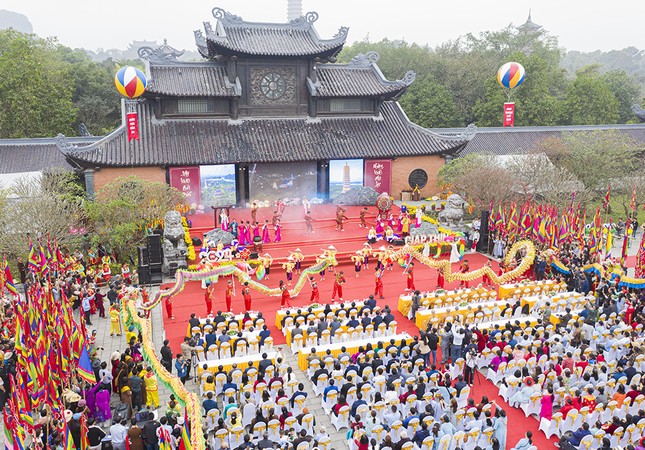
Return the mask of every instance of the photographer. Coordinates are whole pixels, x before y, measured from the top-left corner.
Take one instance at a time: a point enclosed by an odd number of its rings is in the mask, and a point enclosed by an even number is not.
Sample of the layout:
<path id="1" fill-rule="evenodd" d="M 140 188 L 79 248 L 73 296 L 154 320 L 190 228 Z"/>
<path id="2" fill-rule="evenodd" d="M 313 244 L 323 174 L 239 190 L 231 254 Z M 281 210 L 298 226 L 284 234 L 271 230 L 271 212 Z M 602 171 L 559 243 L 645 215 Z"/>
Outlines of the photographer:
<path id="1" fill-rule="evenodd" d="M 181 353 L 186 364 L 187 369 L 186 378 L 189 378 L 191 369 L 190 364 L 192 360 L 193 353 L 196 348 L 196 343 L 193 339 L 188 337 L 184 337 L 184 342 L 180 344 Z"/>
<path id="2" fill-rule="evenodd" d="M 177 375 L 181 380 L 184 385 L 188 377 L 189 364 L 181 353 L 178 353 L 176 359 L 175 366 L 177 370 Z"/>
<path id="3" fill-rule="evenodd" d="M 466 346 L 465 351 L 465 357 L 466 361 L 465 370 L 465 380 L 468 385 L 474 385 L 474 375 L 476 368 L 477 355 L 478 351 L 477 344 L 477 337 L 473 336 L 470 343 Z"/>

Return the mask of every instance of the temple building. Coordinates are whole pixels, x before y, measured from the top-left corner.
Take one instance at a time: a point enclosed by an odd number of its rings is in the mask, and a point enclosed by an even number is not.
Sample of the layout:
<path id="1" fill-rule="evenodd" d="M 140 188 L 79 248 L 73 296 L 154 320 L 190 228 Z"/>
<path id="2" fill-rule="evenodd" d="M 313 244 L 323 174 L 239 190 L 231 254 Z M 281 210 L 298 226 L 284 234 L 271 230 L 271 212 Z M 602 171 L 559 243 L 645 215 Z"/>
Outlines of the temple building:
<path id="1" fill-rule="evenodd" d="M 343 171 L 349 159 L 362 161 L 362 174 L 351 173 L 351 179 L 382 192 L 395 193 L 418 186 L 423 194 L 434 195 L 436 176 L 446 157 L 458 153 L 473 135 L 472 129 L 446 135 L 424 129 L 410 122 L 397 101 L 414 80 L 415 74 L 410 71 L 400 80 L 388 81 L 378 68 L 378 53 L 358 54 L 347 64 L 337 64 L 336 58 L 346 41 L 349 28 L 343 27 L 331 38 L 321 39 L 314 26 L 318 16 L 314 11 L 286 23 L 252 23 L 216 7 L 213 12 L 216 23 L 204 23 L 204 29 L 194 33 L 197 47 L 204 60 L 200 62 L 180 62 L 177 58 L 182 54 L 166 44 L 158 48 L 142 47 L 138 54 L 144 60 L 148 86 L 143 98 L 124 108 L 123 125 L 104 137 L 85 145 L 60 138 L 58 144 L 68 163 L 83 174 L 90 194 L 118 176 L 133 174 L 152 180 L 167 182 L 186 193 L 190 203 L 207 205 L 222 204 L 247 204 L 251 201 L 301 197 L 329 199 L 331 170 Z M 128 140 L 125 112 L 130 107 L 138 113 L 139 140 Z"/>

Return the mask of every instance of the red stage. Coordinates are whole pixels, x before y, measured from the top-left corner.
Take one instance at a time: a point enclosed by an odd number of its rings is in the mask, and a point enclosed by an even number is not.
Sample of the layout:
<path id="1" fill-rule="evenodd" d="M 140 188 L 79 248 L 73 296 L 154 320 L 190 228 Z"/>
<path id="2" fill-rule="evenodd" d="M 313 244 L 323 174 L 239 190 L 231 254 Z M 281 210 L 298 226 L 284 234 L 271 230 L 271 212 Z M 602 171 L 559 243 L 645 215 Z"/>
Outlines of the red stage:
<path id="1" fill-rule="evenodd" d="M 349 258 L 356 250 L 360 250 L 366 241 L 367 230 L 359 227 L 360 222 L 359 215 L 362 207 L 347 207 L 346 215 L 350 219 L 344 224 L 345 231 L 336 231 L 335 213 L 336 207 L 332 205 L 313 205 L 311 209 L 314 220 L 314 234 L 305 234 L 304 211 L 302 206 L 287 207 L 283 215 L 281 242 L 265 244 L 262 253 L 269 253 L 274 259 L 269 279 L 265 278 L 262 282 L 272 288 L 278 286 L 280 280 L 287 281 L 281 265 L 292 250 L 299 248 L 305 256 L 302 268 L 315 264 L 315 257 L 332 244 L 338 251 L 337 258 L 339 265 L 336 270 L 343 270 L 347 281 L 343 290 L 343 298 L 347 301 L 365 298 L 374 291 L 374 276 L 375 262 L 371 261 L 369 270 L 365 269 L 356 277 L 353 264 Z M 202 318 L 206 315 L 204 293 L 199 282 L 187 283 L 185 290 L 173 299 L 173 313 L 176 319 L 170 321 L 164 311 L 164 326 L 173 350 L 178 350 L 187 329 L 187 320 L 193 312 Z M 396 264 L 392 271 L 386 271 L 383 280 L 386 300 L 379 300 L 379 306 L 389 305 L 397 318 L 400 329 L 418 335 L 416 325 L 398 314 L 397 305 L 399 296 L 406 289 L 406 278 L 401 267 Z M 261 311 L 271 329 L 276 344 L 284 343 L 284 337 L 275 326 L 275 313 L 280 307 L 280 298 L 264 296 L 253 290 L 253 309 Z M 417 262 L 415 266 L 415 284 L 417 289 L 424 291 L 434 290 L 436 286 L 437 271 Z M 200 238 L 214 227 L 212 214 L 191 215 L 193 236 Z M 324 282 L 316 275 L 321 302 L 331 301 L 334 276 L 328 271 Z M 300 295 L 292 299 L 293 306 L 308 306 L 311 292 L 307 284 Z M 472 270 L 483 266 L 487 258 L 480 254 L 468 254 L 464 256 L 469 262 Z M 244 312 L 240 285 L 235 278 L 236 295 L 233 299 L 233 310 L 237 313 Z M 225 308 L 224 297 L 225 283 L 218 283 L 215 290 L 220 302 L 214 305 L 215 311 Z M 239 220 L 250 220 L 250 209 L 232 209 L 229 217 Z M 273 210 L 269 208 L 260 208 L 257 220 L 262 222 L 272 216 Z M 376 207 L 369 207 L 369 218 L 376 216 Z M 376 248 L 388 244 L 384 241 L 379 241 L 371 247 Z M 459 282 L 446 285 L 447 290 L 457 286 Z M 458 270 L 458 264 L 453 264 L 453 270 Z M 298 275 L 294 274 L 294 285 Z"/>
<path id="2" fill-rule="evenodd" d="M 347 282 L 344 286 L 343 299 L 347 301 L 363 299 L 374 292 L 374 261 L 370 261 L 370 269 L 362 271 L 359 277 L 355 276 L 354 268 L 349 257 L 366 242 L 367 230 L 359 227 L 361 207 L 347 207 L 346 215 L 350 219 L 345 224 L 343 232 L 335 230 L 335 205 L 313 205 L 311 209 L 314 222 L 314 234 L 305 234 L 304 211 L 302 206 L 288 206 L 283 214 L 281 242 L 265 244 L 262 253 L 269 253 L 274 259 L 269 279 L 262 280 L 268 287 L 277 287 L 280 280 L 287 281 L 281 266 L 289 252 L 299 248 L 306 257 L 303 268 L 315 264 L 315 257 L 330 245 L 334 245 L 338 251 L 339 270 L 344 271 Z M 178 352 L 187 330 L 187 322 L 192 312 L 203 318 L 206 314 L 204 293 L 199 282 L 190 282 L 173 300 L 173 312 L 176 319 L 170 321 L 164 311 L 164 325 L 167 337 L 174 352 Z M 510 408 L 498 395 L 498 389 L 482 375 L 477 378 L 471 394 L 478 402 L 483 394 L 496 401 L 507 411 L 509 419 L 507 446 L 511 447 L 523 436 L 526 430 L 532 430 L 534 444 L 539 448 L 552 448 L 556 439 L 547 440 L 542 432 L 538 432 L 538 422 L 534 419 L 525 419 L 521 410 Z M 392 271 L 386 271 L 383 279 L 385 299 L 377 301 L 380 307 L 389 305 L 398 323 L 398 330 L 418 336 L 418 329 L 414 323 L 401 315 L 397 308 L 399 295 L 405 292 L 406 278 L 402 268 L 396 263 Z M 275 315 L 280 306 L 280 298 L 264 296 L 254 291 L 252 295 L 254 309 L 262 312 L 276 344 L 285 344 L 285 338 L 275 326 Z M 415 266 L 415 286 L 422 291 L 430 291 L 436 288 L 437 271 L 417 262 Z M 214 228 L 213 214 L 191 215 L 193 236 L 201 239 L 205 233 Z M 324 282 L 317 276 L 321 302 L 330 301 L 334 276 L 328 272 Z M 483 254 L 465 254 L 472 271 L 484 265 L 487 259 Z M 300 295 L 292 299 L 292 305 L 306 307 L 309 303 L 311 289 L 306 285 Z M 240 285 L 235 278 L 236 293 L 232 305 L 235 313 L 243 312 L 243 302 Z M 224 297 L 225 283 L 217 283 L 216 294 L 220 301 L 215 303 L 214 310 L 225 309 Z M 250 209 L 233 209 L 229 219 L 250 220 Z M 263 223 L 265 219 L 271 219 L 273 212 L 272 208 L 261 208 L 258 212 L 258 222 Z M 376 214 L 376 207 L 369 207 L 369 225 Z M 459 281 L 446 284 L 446 289 L 453 289 L 459 286 Z M 374 249 L 387 244 L 382 240 L 373 245 Z M 459 264 L 453 264 L 453 272 L 458 269 Z M 497 271 L 497 263 L 493 260 L 493 269 Z M 271 228 L 271 238 L 275 237 Z M 297 277 L 294 273 L 294 284 Z"/>

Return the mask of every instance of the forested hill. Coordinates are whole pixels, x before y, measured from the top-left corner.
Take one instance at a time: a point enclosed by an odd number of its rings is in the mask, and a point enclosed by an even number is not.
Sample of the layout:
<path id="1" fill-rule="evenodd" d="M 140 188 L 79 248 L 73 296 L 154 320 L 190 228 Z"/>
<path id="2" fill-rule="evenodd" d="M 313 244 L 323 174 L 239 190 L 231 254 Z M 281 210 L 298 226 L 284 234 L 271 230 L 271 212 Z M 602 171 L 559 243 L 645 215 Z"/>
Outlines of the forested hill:
<path id="1" fill-rule="evenodd" d="M 645 50 L 640 50 L 634 47 L 628 47 L 621 50 L 613 50 L 606 52 L 597 51 L 593 52 L 567 51 L 564 55 L 561 61 L 560 65 L 572 74 L 583 67 L 599 63 L 601 71 L 619 70 L 624 71 L 628 74 L 634 76 L 645 93 Z"/>

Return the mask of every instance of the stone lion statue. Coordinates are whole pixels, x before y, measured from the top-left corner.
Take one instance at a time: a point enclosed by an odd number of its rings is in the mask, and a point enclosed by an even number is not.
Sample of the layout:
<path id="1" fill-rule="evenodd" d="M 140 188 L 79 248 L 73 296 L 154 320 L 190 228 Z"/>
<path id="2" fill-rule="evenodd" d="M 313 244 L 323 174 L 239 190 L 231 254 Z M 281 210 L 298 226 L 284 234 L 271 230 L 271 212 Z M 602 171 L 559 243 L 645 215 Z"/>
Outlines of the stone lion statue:
<path id="1" fill-rule="evenodd" d="M 180 213 L 176 211 L 168 211 L 164 218 L 163 251 L 163 257 L 162 272 L 166 274 L 170 273 L 172 268 L 187 268 L 186 256 L 187 252 L 187 246 L 184 239 L 185 235 Z"/>
<path id="2" fill-rule="evenodd" d="M 445 208 L 438 213 L 438 221 L 440 225 L 454 231 L 462 231 L 464 227 L 463 216 L 464 218 L 464 208 L 468 206 L 466 202 L 457 194 L 451 194 L 447 199 Z"/>

